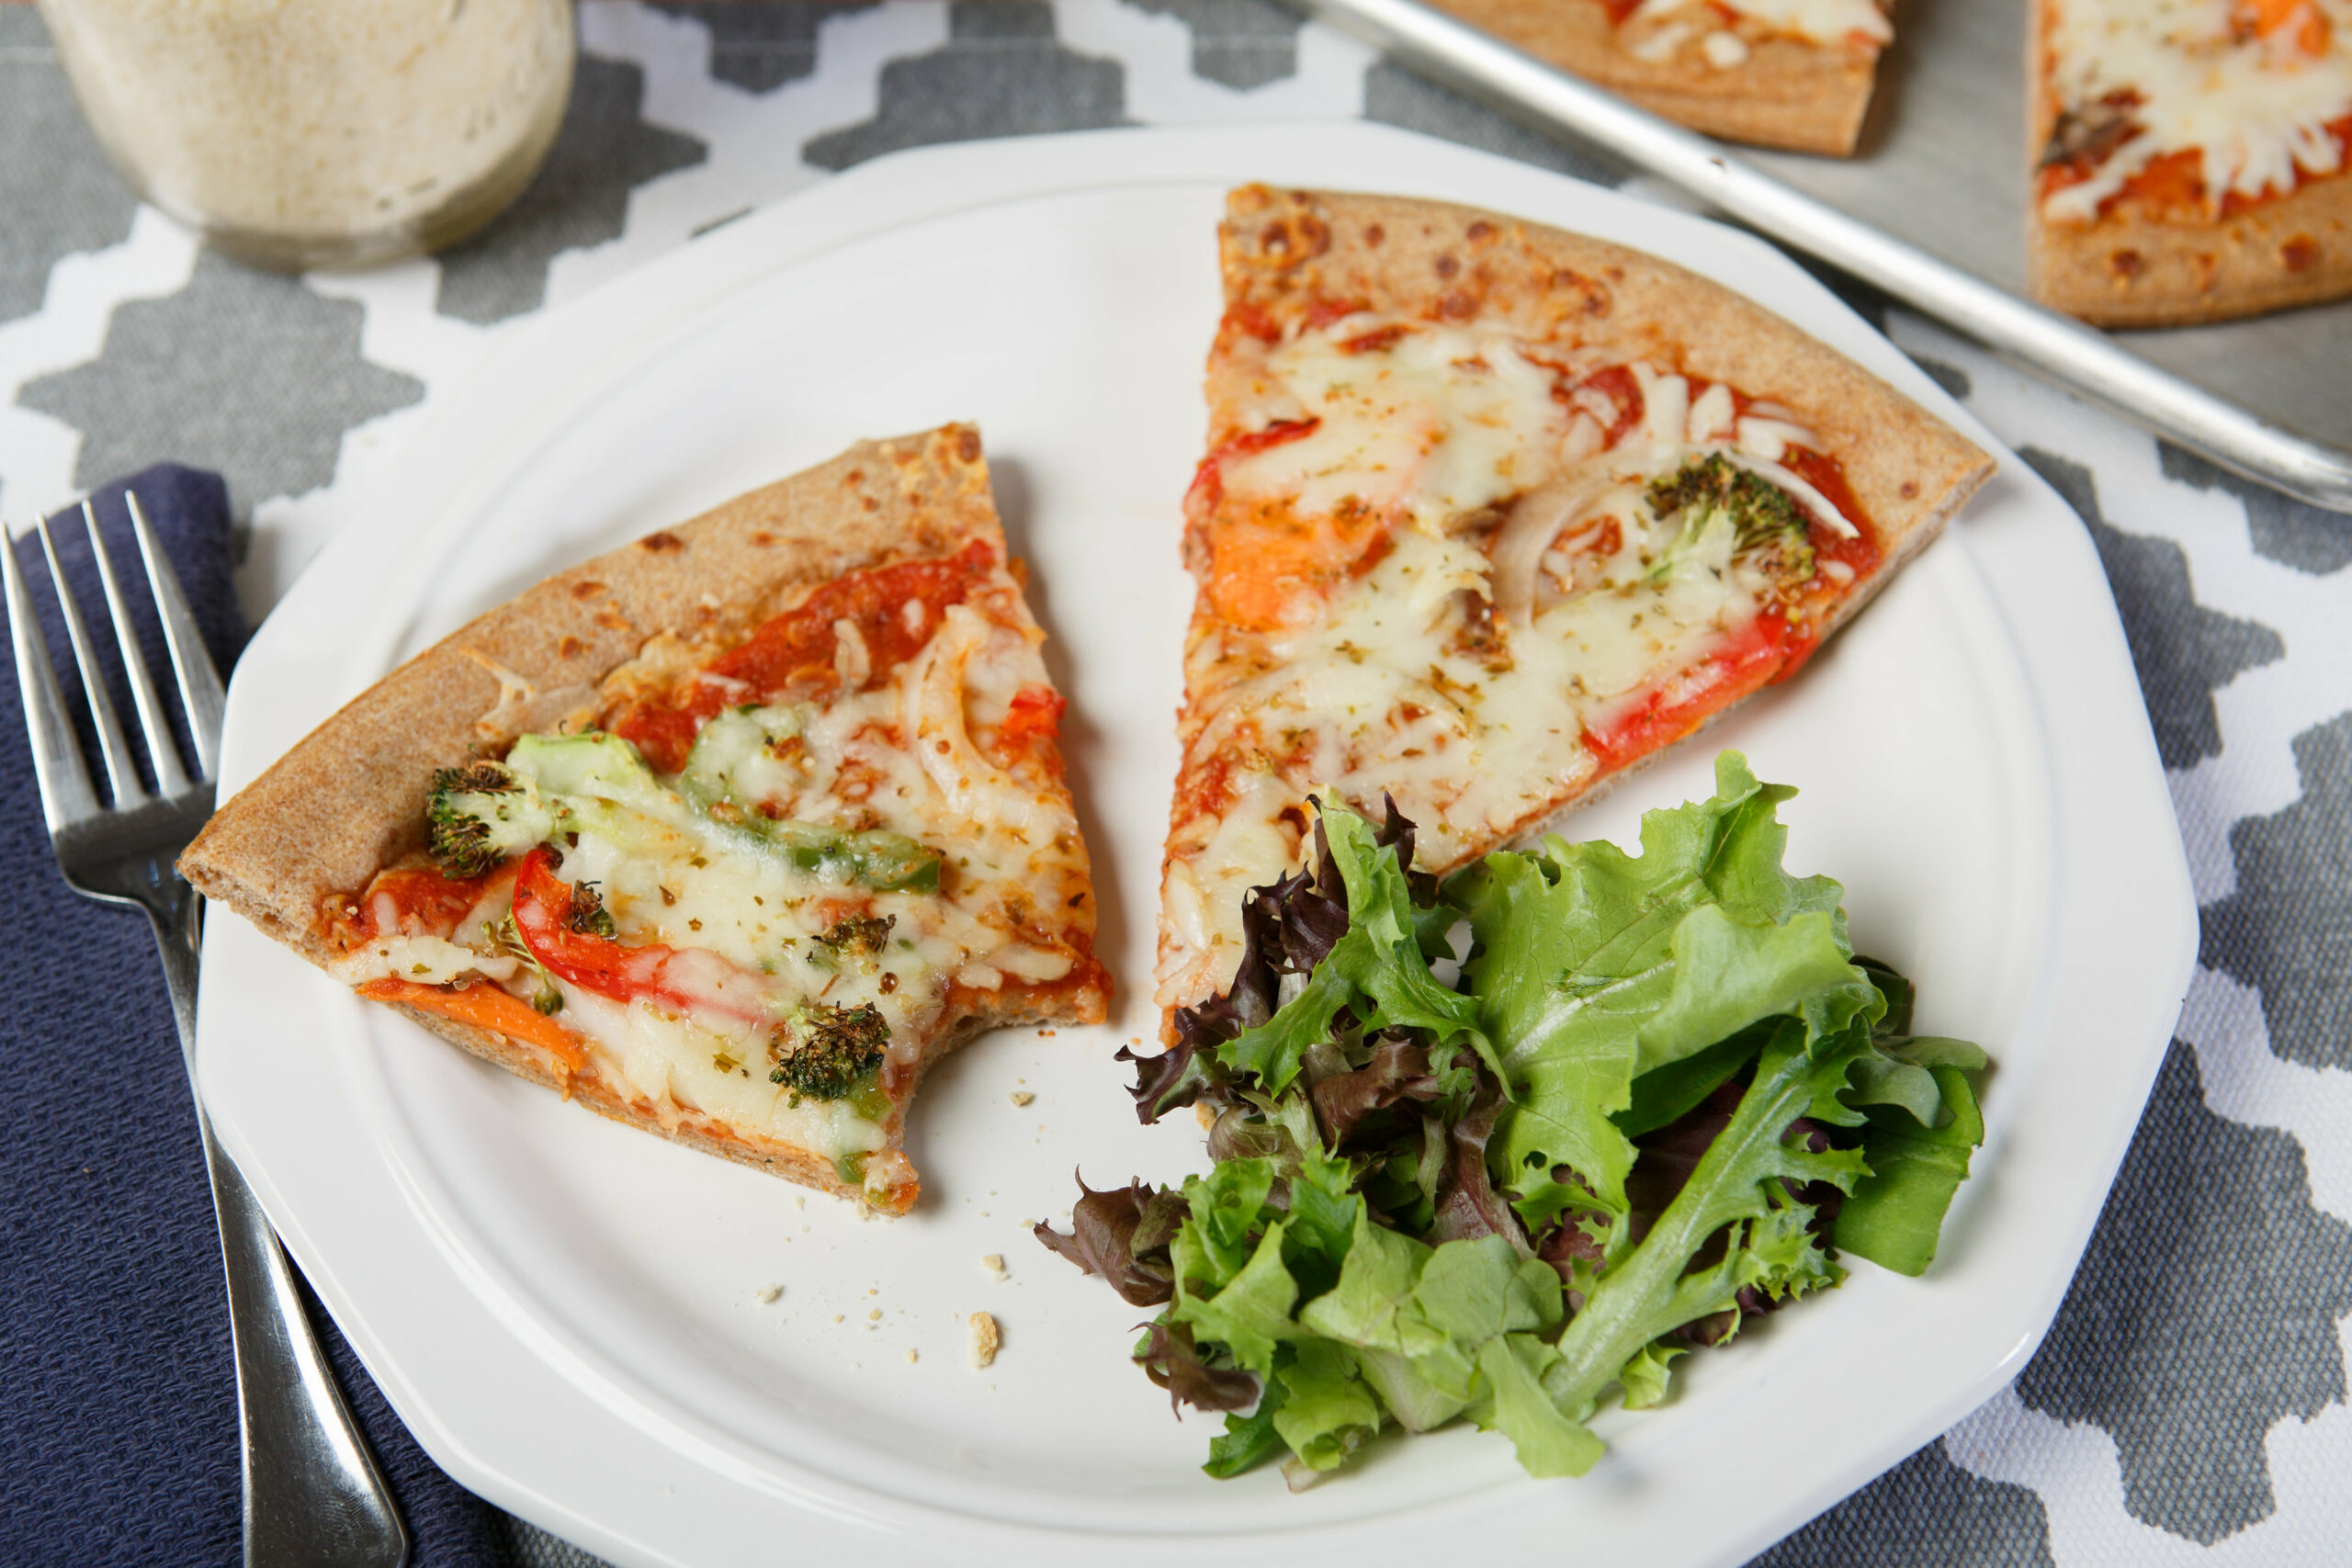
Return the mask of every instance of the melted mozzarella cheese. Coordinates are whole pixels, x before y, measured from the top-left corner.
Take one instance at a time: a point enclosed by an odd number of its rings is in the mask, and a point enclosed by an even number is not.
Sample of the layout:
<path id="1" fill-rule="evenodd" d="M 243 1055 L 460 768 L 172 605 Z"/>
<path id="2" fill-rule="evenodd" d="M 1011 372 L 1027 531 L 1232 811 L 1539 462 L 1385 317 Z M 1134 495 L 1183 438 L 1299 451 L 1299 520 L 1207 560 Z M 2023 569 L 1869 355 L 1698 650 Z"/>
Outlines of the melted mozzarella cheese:
<path id="1" fill-rule="evenodd" d="M 673 1014 L 644 1000 L 626 1003 L 566 984 L 561 1019 L 585 1036 L 603 1073 L 641 1102 L 667 1128 L 674 1129 L 688 1111 L 799 1145 L 833 1160 L 882 1147 L 884 1129 L 863 1117 L 853 1103 L 795 1097 L 787 1087 L 769 1081 L 763 1042 L 748 1029 L 725 1027 L 699 1015 Z"/>
<path id="2" fill-rule="evenodd" d="M 884 1132 L 847 1101 L 793 1100 L 788 1087 L 770 1081 L 772 1036 L 797 1005 L 876 1009 L 889 1027 L 891 1058 L 911 1064 L 938 1037 L 952 982 L 993 991 L 1012 981 L 1046 985 L 1071 973 L 1077 954 L 1039 920 L 1085 866 L 1076 819 L 1057 784 L 1026 783 L 989 759 L 973 737 L 1001 723 L 1016 693 L 1047 680 L 1033 635 L 961 604 L 949 609 L 929 644 L 887 677 L 824 704 L 754 709 L 720 737 L 709 760 L 745 807 L 776 818 L 911 837 L 944 856 L 938 892 L 874 891 L 851 882 L 835 862 L 807 869 L 729 830 L 666 787 L 641 797 L 574 800 L 560 875 L 572 886 L 594 882 L 623 944 L 680 949 L 662 982 L 696 999 L 680 1010 L 644 1000 L 626 1004 L 563 983 L 561 1021 L 583 1036 L 601 1066 L 669 1124 L 689 1110 L 837 1158 L 882 1146 Z M 393 938 L 369 962 L 440 983 L 471 972 L 537 986 L 514 958 L 430 939 Z M 891 922 L 878 953 L 820 941 L 848 912 Z M 872 681 L 864 640 L 842 635 L 835 665 L 845 680 Z"/>
<path id="3" fill-rule="evenodd" d="M 1376 510 L 1398 508 L 1423 532 L 1439 533 L 1447 521 L 1523 489 L 1567 434 L 1566 412 L 1550 398 L 1555 376 L 1496 335 L 1417 325 L 1387 349 L 1350 353 L 1343 344 L 1385 324 L 1371 317 L 1355 317 L 1280 345 L 1266 355 L 1266 369 L 1290 394 L 1291 404 L 1321 422 L 1311 434 L 1229 463 L 1221 477 L 1229 495 L 1292 497 L 1302 515 L 1327 515 L 1351 498 Z"/>
<path id="4" fill-rule="evenodd" d="M 2324 176 L 2342 168 L 2343 152 L 2327 126 L 2352 112 L 2352 0 L 2306 0 L 2326 23 L 2326 44 L 2315 60 L 2301 51 L 2291 24 L 2266 39 L 2245 32 L 2230 0 L 2058 0 L 2049 39 L 2053 87 L 2062 109 L 2082 111 L 2116 94 L 2133 93 L 2140 101 L 2128 111 L 2136 132 L 2105 159 L 2087 180 L 2052 191 L 2042 199 L 2042 212 L 2052 220 L 2086 222 L 2132 178 L 2159 158 L 2188 150 L 2201 153 L 2203 184 L 2211 208 L 2232 194 L 2249 199 L 2293 191 L 2301 174 Z"/>
<path id="5" fill-rule="evenodd" d="M 1883 46 L 1892 39 L 1892 28 L 1885 14 L 1873 0 L 1702 0 L 1705 5 L 1717 6 L 1764 25 L 1770 30 L 1820 43 L 1839 43 L 1854 36 Z M 1700 0 L 1646 0 L 1632 14 L 1634 18 L 1667 17 L 1703 2 Z"/>
<path id="6" fill-rule="evenodd" d="M 1531 826 L 1600 771 L 1583 737 L 1641 700 L 1659 676 L 1694 666 L 1752 623 L 1771 586 L 1761 571 L 1735 558 L 1735 528 L 1723 513 L 1688 539 L 1679 515 L 1660 519 L 1645 498 L 1650 481 L 1714 452 L 1793 488 L 1802 484 L 1777 465 L 1789 446 L 1816 444 L 1810 431 L 1771 413 L 1739 420 L 1729 389 L 1713 385 L 1693 400 L 1688 379 L 1638 364 L 1631 367 L 1644 396 L 1644 420 L 1613 447 L 1590 457 L 1560 446 L 1555 422 L 1525 421 L 1526 443 L 1510 450 L 1481 446 L 1489 468 L 1425 466 L 1440 492 L 1394 495 L 1393 513 L 1419 525 L 1396 530 L 1387 554 L 1333 600 L 1317 626 L 1273 635 L 1252 651 L 1253 675 L 1216 687 L 1187 740 L 1187 773 L 1224 758 L 1230 800 L 1176 828 L 1165 861 L 1159 998 L 1164 1007 L 1196 1000 L 1228 983 L 1239 953 L 1242 893 L 1294 871 L 1303 860 L 1309 795 L 1329 786 L 1361 808 L 1376 810 L 1385 793 L 1419 826 L 1418 859 L 1441 871 Z M 1535 490 L 1553 502 L 1517 505 L 1487 554 L 1447 534 L 1452 508 L 1479 508 Z M 1616 544 L 1582 565 L 1572 590 L 1537 591 L 1537 563 L 1563 536 Z M 1362 366 L 1357 383 L 1436 389 L 1425 353 L 1409 371 L 1384 380 L 1376 365 Z M 1302 491 L 1321 484 L 1333 469 L 1296 463 L 1286 477 Z M 1343 429 L 1329 451 L 1362 454 L 1372 445 Z M 1288 359 L 1320 378 L 1330 361 L 1311 350 Z M 1520 356 L 1487 343 L 1484 357 Z"/>
<path id="7" fill-rule="evenodd" d="M 330 966 L 330 972 L 352 987 L 389 977 L 425 985 L 447 985 L 475 973 L 498 980 L 512 978 L 521 965 L 514 957 L 483 953 L 470 947 L 427 935 L 387 935 L 363 943 L 340 955 Z"/>

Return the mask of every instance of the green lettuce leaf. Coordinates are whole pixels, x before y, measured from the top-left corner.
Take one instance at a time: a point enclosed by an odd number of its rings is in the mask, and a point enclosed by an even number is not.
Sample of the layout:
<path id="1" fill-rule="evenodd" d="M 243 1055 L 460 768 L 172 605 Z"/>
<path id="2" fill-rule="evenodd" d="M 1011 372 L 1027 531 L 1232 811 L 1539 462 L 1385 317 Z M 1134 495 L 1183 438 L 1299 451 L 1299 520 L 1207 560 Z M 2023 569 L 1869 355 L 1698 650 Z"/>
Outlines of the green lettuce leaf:
<path id="1" fill-rule="evenodd" d="M 1939 1064 L 1928 1069 L 1949 1116 L 1941 1127 L 1926 1124 L 1909 1110 L 1893 1104 L 1871 1109 L 1863 1153 L 1871 1174 L 1860 1182 L 1839 1211 L 1834 1232 L 1837 1246 L 1904 1275 L 1917 1277 L 1933 1262 L 1943 1219 L 1961 1182 L 1969 1175 L 1972 1152 L 1984 1139 L 1984 1124 L 1969 1081 L 1959 1066 Z"/>
<path id="2" fill-rule="evenodd" d="M 1312 1471 L 1329 1471 L 1339 1466 L 1378 1430 L 1382 1418 L 1382 1406 L 1357 1373 L 1355 1359 L 1344 1346 L 1308 1338 L 1296 1346 L 1295 1358 L 1276 1374 L 1286 1393 L 1272 1416 L 1272 1427 L 1300 1462 Z"/>
<path id="3" fill-rule="evenodd" d="M 1225 1418 L 1225 1432 L 1210 1440 L 1210 1457 L 1202 1469 L 1215 1479 L 1231 1479 L 1282 1453 L 1287 1445 L 1272 1422 L 1282 1406 L 1286 1392 L 1278 1371 L 1277 1377 L 1267 1380 L 1256 1407 L 1248 1416 L 1229 1412 Z"/>
<path id="4" fill-rule="evenodd" d="M 1834 1148 L 1815 1154 L 1786 1134 L 1798 1117 L 1846 1125 L 1860 1116 L 1838 1101 L 1853 1059 L 1870 1048 L 1866 1029 L 1856 1025 L 1808 1049 L 1809 1029 L 1792 1018 L 1781 1025 L 1759 1056 L 1753 1077 L 1725 1129 L 1714 1138 L 1685 1185 L 1642 1240 L 1603 1275 L 1558 1339 L 1559 1362 L 1545 1374 L 1545 1389 L 1565 1412 L 1589 1411 L 1654 1340 L 1702 1317 L 1739 1311 L 1738 1292 L 1751 1287 L 1777 1300 L 1835 1282 L 1841 1273 L 1808 1231 L 1813 1210 L 1789 1195 L 1789 1185 L 1825 1181 L 1849 1192 L 1866 1173 L 1860 1151 Z M 1728 1226 L 1730 1241 L 1719 1261 L 1693 1269 L 1692 1263 L 1712 1237 Z M 1650 1380 L 1664 1368 L 1645 1366 L 1634 1376 Z"/>
<path id="5" fill-rule="evenodd" d="M 1490 1395 L 1473 1416 L 1484 1429 L 1502 1431 L 1512 1442 L 1520 1462 L 1529 1474 L 1538 1477 L 1574 1477 L 1588 1472 L 1605 1451 L 1604 1445 L 1577 1420 L 1569 1417 L 1545 1391 L 1542 1379 L 1559 1359 L 1559 1351 L 1532 1334 L 1513 1333 L 1488 1340 L 1481 1349 L 1478 1365 Z"/>
<path id="6" fill-rule="evenodd" d="M 1508 1186 L 1523 1193 L 1565 1164 L 1608 1210 L 1623 1214 L 1634 1147 L 1615 1119 L 1632 1109 L 1635 1078 L 1698 1055 L 1761 1019 L 1792 1012 L 1814 1033 L 1828 1033 L 1884 1005 L 1865 973 L 1852 964 L 1835 881 L 1789 876 L 1780 865 L 1787 835 L 1775 812 L 1793 789 L 1759 784 L 1736 752 L 1719 757 L 1715 797 L 1644 815 L 1641 854 L 1631 856 L 1604 840 L 1573 845 L 1555 836 L 1536 856 L 1490 855 L 1486 877 L 1464 887 L 1476 947 L 1466 966 L 1483 1033 L 1499 1043 L 1515 1111 L 1498 1140 Z"/>
<path id="7" fill-rule="evenodd" d="M 1350 923 L 1348 931 L 1316 966 L 1303 991 L 1263 1023 L 1245 1030 L 1218 1047 L 1218 1057 L 1228 1068 L 1254 1073 L 1267 1093 L 1279 1095 L 1295 1081 L 1306 1051 L 1332 1035 L 1335 1021 L 1345 1009 L 1363 1034 L 1392 1026 L 1427 1031 L 1434 1044 L 1466 1043 L 1496 1066 L 1495 1050 L 1480 1030 L 1476 1004 L 1436 980 L 1425 953 L 1406 871 L 1396 855 L 1377 845 L 1371 824 L 1344 807 L 1323 809 L 1319 827 L 1345 888 Z"/>
<path id="8" fill-rule="evenodd" d="M 1196 1292 L 1222 1290 L 1248 1263 L 1258 1247 L 1254 1236 L 1261 1227 L 1276 1174 L 1274 1162 L 1269 1158 L 1223 1160 L 1207 1176 L 1188 1178 L 1182 1190 L 1191 1213 L 1170 1243 L 1170 1258 L 1180 1283 Z"/>
<path id="9" fill-rule="evenodd" d="M 1658 1342 L 1650 1344 L 1635 1353 L 1620 1371 L 1619 1379 L 1623 1391 L 1623 1405 L 1629 1410 L 1649 1408 L 1662 1402 L 1667 1394 L 1671 1361 L 1688 1352 L 1689 1347 Z"/>
<path id="10" fill-rule="evenodd" d="M 1423 1432 L 1461 1417 L 1507 1435 L 1531 1474 L 1582 1475 L 1604 1451 L 1585 1423 L 1612 1393 L 1629 1409 L 1662 1402 L 1678 1357 L 1736 1334 L 1745 1315 L 1839 1281 L 1816 1200 L 1825 1186 L 1847 1194 L 1833 1231 L 1844 1249 L 1914 1274 L 1932 1260 L 1938 1230 L 1983 1133 L 1971 1080 L 1984 1054 L 1962 1041 L 1910 1037 L 1911 986 L 1891 968 L 1851 955 L 1834 881 L 1787 875 L 1777 806 L 1794 792 L 1758 782 L 1736 753 L 1722 755 L 1713 798 L 1645 816 L 1640 854 L 1552 839 L 1535 854 L 1498 853 L 1453 875 L 1437 905 L 1430 878 L 1410 870 L 1411 826 L 1393 811 L 1380 829 L 1336 805 L 1323 808 L 1315 869 L 1255 893 L 1245 911 L 1254 953 L 1230 997 L 1179 1016 L 1180 1062 L 1136 1089 L 1155 1106 L 1193 1100 L 1212 1111 L 1213 1170 L 1169 1191 L 1085 1194 L 1104 1212 L 1049 1243 L 1084 1267 L 1125 1266 L 1138 1294 L 1170 1293 L 1136 1356 L 1174 1399 L 1227 1414 L 1204 1469 L 1227 1477 L 1281 1454 L 1294 1486 L 1341 1466 L 1387 1424 Z M 1473 943 L 1457 985 L 1440 980 L 1448 917 L 1467 919 Z"/>
<path id="11" fill-rule="evenodd" d="M 1297 1285 L 1283 1259 L 1283 1223 L 1277 1221 L 1267 1228 L 1248 1263 L 1215 1293 L 1197 1293 L 1182 1279 L 1170 1311 L 1175 1320 L 1192 1325 L 1197 1339 L 1222 1342 L 1240 1367 L 1266 1377 L 1273 1371 L 1276 1343 L 1297 1337 L 1290 1314 L 1298 1296 Z"/>

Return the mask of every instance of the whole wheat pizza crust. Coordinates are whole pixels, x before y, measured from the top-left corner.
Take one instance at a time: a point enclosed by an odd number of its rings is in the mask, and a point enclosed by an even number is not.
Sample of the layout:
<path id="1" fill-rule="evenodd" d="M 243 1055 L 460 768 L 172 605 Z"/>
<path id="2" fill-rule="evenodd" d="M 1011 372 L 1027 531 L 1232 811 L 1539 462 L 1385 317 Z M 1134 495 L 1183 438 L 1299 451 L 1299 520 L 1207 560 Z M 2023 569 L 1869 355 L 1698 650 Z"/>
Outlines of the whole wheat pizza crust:
<path id="1" fill-rule="evenodd" d="M 1994 462 L 1976 446 L 1887 385 L 1783 320 L 1723 286 L 1662 259 L 1619 244 L 1474 209 L 1408 198 L 1249 186 L 1231 193 L 1220 235 L 1228 313 L 1225 333 L 1253 317 L 1290 321 L 1318 302 L 1342 301 L 1385 316 L 1485 326 L 1532 342 L 1567 344 L 1606 365 L 1645 360 L 1786 405 L 1836 458 L 1882 552 L 1882 566 L 1821 623 L 1825 642 L 1917 554 L 1994 472 Z M 1441 874 L 1497 848 L 1535 841 L 1567 815 L 1674 747 L 1667 746 L 1590 784 L 1565 787 L 1508 833 L 1426 869 Z M 1245 372 L 1213 353 L 1208 387 L 1211 451 L 1238 433 L 1230 412 L 1247 405 Z M 1231 643 L 1204 587 L 1197 595 L 1188 646 L 1188 676 L 1202 672 L 1189 654 Z M 1214 706 L 1190 678 L 1178 738 L 1188 757 Z M 1182 827 L 1184 792 L 1181 784 L 1170 835 Z M 1171 1038 L 1173 1008 L 1163 1008 L 1163 1038 Z M 1700 728 L 1738 707 L 1746 697 L 1713 714 Z"/>
<path id="2" fill-rule="evenodd" d="M 1877 51 L 1820 45 L 1784 36 L 1754 37 L 1743 62 L 1720 67 L 1705 59 L 1696 35 L 1664 59 L 1651 60 L 1631 54 L 1602 0 L 1432 0 L 1433 4 L 1509 43 L 1684 126 L 1726 140 L 1806 152 L 1849 156 L 1857 145 L 1875 85 Z"/>
<path id="3" fill-rule="evenodd" d="M 2027 288 L 2036 300 L 2098 326 L 2122 329 L 2166 327 L 2227 321 L 2352 295 L 2352 171 L 2305 179 L 2295 190 L 2222 218 L 2160 209 L 2129 196 L 2089 222 L 2052 221 L 2042 213 L 2038 175 L 2029 179 Z M 2028 147 L 2035 157 L 2049 145 L 2062 108 L 2048 77 L 2045 51 L 2029 47 Z M 2050 35 L 2049 0 L 2036 0 L 2030 38 L 2038 40 Z"/>
<path id="4" fill-rule="evenodd" d="M 2088 322 L 2112 328 L 2159 327 L 2220 321 L 2352 295 L 2352 176 L 2339 175 L 2306 183 L 2295 191 L 2211 223 L 2167 220 L 2128 200 L 2090 224 L 2052 223 L 2036 212 L 2030 227 L 2030 283 L 2036 299 Z"/>
<path id="5" fill-rule="evenodd" d="M 1822 438 L 1869 519 L 1887 564 L 1871 581 L 1881 584 L 1918 550 L 1994 472 L 1991 458 L 1947 425 L 1839 354 L 1733 290 L 1656 256 L 1609 242 L 1463 207 L 1415 199 L 1249 186 L 1232 193 L 1220 236 L 1231 304 L 1249 303 L 1282 315 L 1312 299 L 1361 301 L 1378 313 L 1453 322 L 1478 321 L 1533 341 L 1566 341 L 1619 364 L 1641 358 L 1785 404 Z M 1212 418 L 1237 400 L 1213 378 L 1208 389 Z M 1843 605 L 1830 628 L 1851 616 L 1869 589 Z"/>
<path id="6" fill-rule="evenodd" d="M 859 444 L 836 458 L 559 573 L 453 633 L 340 710 L 217 812 L 177 863 L 191 885 L 324 968 L 339 954 L 330 934 L 333 911 L 385 868 L 424 847 L 423 802 L 435 772 L 474 754 L 501 756 L 517 737 L 594 715 L 602 681 L 662 634 L 699 644 L 741 637 L 837 576 L 899 560 L 946 556 L 977 539 L 1006 557 L 978 431 L 956 424 L 916 435 Z M 587 1064 L 570 1064 L 540 1046 L 397 1002 L 397 1010 L 469 1052 L 614 1119 L 707 1152 L 850 1197 L 864 1190 L 839 1178 L 830 1160 L 792 1144 L 750 1136 L 687 1110 L 652 1104 Z M 907 1103 L 933 1060 L 985 1029 L 1024 1022 L 1097 1022 L 1107 1014 L 1107 982 L 1096 964 L 1084 983 L 1055 990 L 1047 1003 L 1019 990 L 972 993 L 964 1018 L 928 1045 L 884 1130 L 896 1148 Z M 1069 922 L 1091 938 L 1091 900 Z"/>

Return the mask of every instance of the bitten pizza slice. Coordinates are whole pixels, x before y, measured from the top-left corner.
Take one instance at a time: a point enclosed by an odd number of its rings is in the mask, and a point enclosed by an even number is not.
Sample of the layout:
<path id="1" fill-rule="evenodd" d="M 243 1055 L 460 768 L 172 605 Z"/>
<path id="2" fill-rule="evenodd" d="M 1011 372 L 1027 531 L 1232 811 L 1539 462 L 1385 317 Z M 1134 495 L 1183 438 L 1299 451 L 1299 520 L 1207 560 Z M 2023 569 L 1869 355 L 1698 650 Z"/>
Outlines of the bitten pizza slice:
<path id="1" fill-rule="evenodd" d="M 1422 868 L 1440 873 L 1541 831 L 1569 807 L 1800 666 L 1985 480 L 1993 465 L 1973 446 L 1851 363 L 1732 291 L 1645 254 L 1489 213 L 1412 200 L 1247 187 L 1232 194 L 1220 236 L 1227 307 L 1207 368 L 1211 446 L 1186 500 L 1186 559 L 1199 584 L 1187 645 L 1181 762 L 1164 863 L 1157 1002 L 1170 1010 L 1222 992 L 1241 953 L 1243 893 L 1300 866 L 1312 828 L 1311 793 L 1326 788 L 1377 818 L 1385 795 L 1416 824 Z"/>
<path id="2" fill-rule="evenodd" d="M 2217 321 L 2352 294 L 2352 0 L 2037 0 L 2030 146 L 2037 151 L 2029 239 L 2032 291 L 2045 302 L 2102 326 L 2145 327 Z"/>
<path id="3" fill-rule="evenodd" d="M 1099 1021 L 1107 1010 L 1089 869 L 1057 741 L 1061 710 L 992 505 L 977 432 L 956 427 L 874 444 L 561 573 L 451 635 L 338 713 L 219 812 L 180 862 L 191 882 L 347 983 L 478 1055 L 613 1118 L 895 1213 L 915 1201 L 919 1179 L 901 1150 L 909 1102 L 930 1064 L 973 1033 L 1002 1023 Z"/>
<path id="4" fill-rule="evenodd" d="M 1432 0 L 1435 5 L 1514 45 L 1678 122 L 1728 140 L 1811 152 L 1852 153 L 1873 91 L 1878 60 L 1894 37 L 1885 0 Z"/>

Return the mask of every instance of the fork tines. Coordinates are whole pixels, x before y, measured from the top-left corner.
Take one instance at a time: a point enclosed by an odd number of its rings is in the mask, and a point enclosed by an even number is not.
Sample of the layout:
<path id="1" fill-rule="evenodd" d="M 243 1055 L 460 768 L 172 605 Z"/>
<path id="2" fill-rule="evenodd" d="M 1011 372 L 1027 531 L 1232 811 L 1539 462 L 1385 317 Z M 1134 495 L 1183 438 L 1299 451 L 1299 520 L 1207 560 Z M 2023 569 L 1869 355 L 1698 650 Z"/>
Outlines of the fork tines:
<path id="1" fill-rule="evenodd" d="M 135 492 L 125 491 L 125 501 L 175 677 L 192 747 L 193 784 L 175 742 L 172 724 L 139 645 L 138 630 L 89 499 L 79 506 L 119 651 L 124 676 L 139 718 L 156 797 L 175 802 L 209 785 L 217 766 L 222 706 L 222 688 L 172 569 Z M 47 824 L 51 833 L 101 811 L 13 541 L 0 554 L 15 656 Z M 145 805 L 152 799 L 119 723 L 93 641 L 61 559 L 50 522 L 44 515 L 36 526 L 75 663 L 80 670 L 89 719 L 108 779 L 111 808 L 119 812 Z"/>

